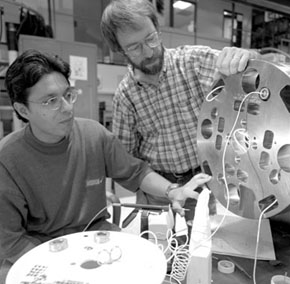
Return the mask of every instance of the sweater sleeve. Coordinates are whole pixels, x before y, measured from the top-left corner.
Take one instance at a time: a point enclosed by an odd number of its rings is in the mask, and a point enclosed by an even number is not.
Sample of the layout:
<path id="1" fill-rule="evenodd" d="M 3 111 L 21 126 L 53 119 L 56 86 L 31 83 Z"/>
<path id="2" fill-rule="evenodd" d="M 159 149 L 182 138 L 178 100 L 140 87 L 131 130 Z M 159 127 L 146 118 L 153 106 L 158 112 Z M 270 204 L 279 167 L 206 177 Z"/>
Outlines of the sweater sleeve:
<path id="1" fill-rule="evenodd" d="M 120 141 L 111 133 L 107 133 L 104 144 L 104 155 L 106 166 L 107 176 L 112 178 L 124 187 L 133 192 L 137 191 L 142 181 L 146 175 L 152 171 L 149 167 L 147 163 L 139 159 L 134 157 L 128 153 Z"/>
<path id="2" fill-rule="evenodd" d="M 1 163 L 0 166 L 0 259 L 7 259 L 13 263 L 21 256 L 42 242 L 39 240 L 29 235 L 25 228 L 27 221 L 28 207 L 24 197 L 15 183 L 13 178 Z"/>

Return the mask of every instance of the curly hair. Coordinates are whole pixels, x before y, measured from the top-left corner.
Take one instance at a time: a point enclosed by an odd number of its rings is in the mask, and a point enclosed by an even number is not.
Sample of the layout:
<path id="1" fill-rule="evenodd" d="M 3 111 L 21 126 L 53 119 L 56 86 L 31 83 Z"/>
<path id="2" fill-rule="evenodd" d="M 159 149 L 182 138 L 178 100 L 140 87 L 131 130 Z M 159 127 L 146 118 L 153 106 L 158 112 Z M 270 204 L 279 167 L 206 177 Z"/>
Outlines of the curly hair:
<path id="1" fill-rule="evenodd" d="M 101 23 L 101 31 L 104 38 L 111 50 L 115 52 L 122 52 L 122 49 L 117 39 L 117 34 L 118 30 L 124 30 L 128 28 L 131 28 L 135 30 L 139 30 L 143 28 L 140 24 L 140 18 L 148 17 L 152 22 L 156 29 L 159 30 L 159 24 L 156 10 L 151 2 L 147 0 L 112 0 L 106 8 L 103 13 Z"/>

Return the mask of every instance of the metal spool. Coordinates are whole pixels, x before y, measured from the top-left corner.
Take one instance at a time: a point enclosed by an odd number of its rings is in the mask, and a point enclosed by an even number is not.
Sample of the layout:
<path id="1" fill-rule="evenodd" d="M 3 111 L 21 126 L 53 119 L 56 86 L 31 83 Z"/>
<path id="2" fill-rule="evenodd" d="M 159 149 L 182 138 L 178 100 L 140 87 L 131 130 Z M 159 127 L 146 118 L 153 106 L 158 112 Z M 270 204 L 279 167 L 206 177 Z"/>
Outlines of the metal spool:
<path id="1" fill-rule="evenodd" d="M 265 217 L 271 217 L 288 210 L 290 206 L 290 65 L 276 64 L 260 60 L 251 60 L 244 72 L 221 79 L 215 83 L 209 96 L 203 104 L 199 117 L 198 126 L 197 142 L 199 159 L 204 172 L 212 175 L 212 180 L 207 184 L 215 196 L 226 208 L 228 202 L 230 211 L 235 214 L 247 218 L 258 219 L 263 210 L 276 200 L 275 204 L 265 212 Z"/>

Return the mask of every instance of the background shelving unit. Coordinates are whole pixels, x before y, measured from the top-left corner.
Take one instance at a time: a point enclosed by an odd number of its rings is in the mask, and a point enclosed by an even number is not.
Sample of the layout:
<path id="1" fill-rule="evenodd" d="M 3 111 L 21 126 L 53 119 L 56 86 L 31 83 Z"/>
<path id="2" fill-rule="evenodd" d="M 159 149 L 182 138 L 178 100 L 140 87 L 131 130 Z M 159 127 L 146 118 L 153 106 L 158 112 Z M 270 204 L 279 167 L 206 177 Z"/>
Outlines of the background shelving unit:
<path id="1" fill-rule="evenodd" d="M 13 118 L 14 112 L 12 107 L 10 103 L 10 100 L 4 85 L 5 74 L 9 64 L 8 59 L 7 61 L 2 59 L 0 59 L 0 139 L 1 139 L 6 135 L 12 131 L 13 131 Z M 3 48 L 2 50 L 1 49 L 3 55 Z"/>

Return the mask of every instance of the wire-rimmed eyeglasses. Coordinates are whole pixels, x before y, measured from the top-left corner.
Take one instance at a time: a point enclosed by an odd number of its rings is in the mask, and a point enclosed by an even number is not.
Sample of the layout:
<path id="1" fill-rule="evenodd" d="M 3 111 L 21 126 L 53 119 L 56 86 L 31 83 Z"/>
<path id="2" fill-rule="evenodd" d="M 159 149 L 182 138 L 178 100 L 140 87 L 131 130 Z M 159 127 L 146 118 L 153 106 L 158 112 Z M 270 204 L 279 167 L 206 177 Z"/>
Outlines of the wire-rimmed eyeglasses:
<path id="1" fill-rule="evenodd" d="M 160 45 L 161 41 L 160 36 L 161 33 L 156 31 L 147 36 L 143 41 L 133 44 L 124 49 L 124 53 L 130 56 L 135 57 L 141 56 L 143 52 L 143 47 L 144 43 L 147 47 L 154 48 Z"/>
<path id="2" fill-rule="evenodd" d="M 61 97 L 57 96 L 53 96 L 42 102 L 30 101 L 29 99 L 28 102 L 29 102 L 41 105 L 44 108 L 48 110 L 56 110 L 60 109 L 64 101 L 69 104 L 71 104 L 71 105 L 75 103 L 77 99 L 77 97 L 81 92 L 81 90 L 74 87 L 69 87 Z"/>

